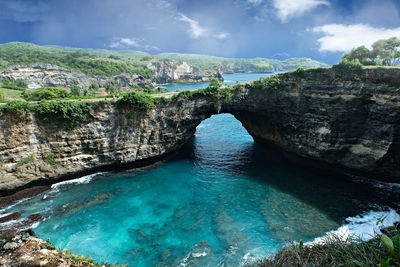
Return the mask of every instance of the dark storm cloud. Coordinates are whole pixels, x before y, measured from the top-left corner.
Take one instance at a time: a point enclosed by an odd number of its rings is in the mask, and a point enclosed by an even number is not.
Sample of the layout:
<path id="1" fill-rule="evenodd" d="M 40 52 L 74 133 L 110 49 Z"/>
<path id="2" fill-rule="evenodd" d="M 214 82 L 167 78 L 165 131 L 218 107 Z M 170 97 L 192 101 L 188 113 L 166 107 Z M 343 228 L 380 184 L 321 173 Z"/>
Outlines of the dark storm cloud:
<path id="1" fill-rule="evenodd" d="M 238 57 L 272 57 L 277 55 L 306 56 L 329 62 L 337 61 L 344 48 L 339 45 L 343 38 L 337 31 L 351 32 L 355 25 L 363 24 L 358 28 L 368 31 L 378 31 L 385 36 L 400 27 L 399 6 L 398 1 L 384 0 L 353 1 L 341 0 L 175 0 L 15 0 L 0 0 L 0 42 L 19 41 L 28 41 L 40 44 L 50 44 L 77 47 L 86 47 L 143 50 L 151 53 L 168 52 L 202 53 L 212 55 Z M 323 42 L 329 37 L 329 45 Z M 361 31 L 359 38 L 363 40 Z"/>

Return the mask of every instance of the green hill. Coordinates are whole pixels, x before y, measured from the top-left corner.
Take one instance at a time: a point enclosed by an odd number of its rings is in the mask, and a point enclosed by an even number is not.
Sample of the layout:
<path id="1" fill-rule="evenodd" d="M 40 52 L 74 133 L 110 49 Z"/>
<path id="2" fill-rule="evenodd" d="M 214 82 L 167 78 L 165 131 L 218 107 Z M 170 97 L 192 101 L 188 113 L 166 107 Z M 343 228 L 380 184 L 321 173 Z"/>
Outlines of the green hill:
<path id="1" fill-rule="evenodd" d="M 123 73 L 139 74 L 149 78 L 153 75 L 153 71 L 146 67 L 149 62 L 156 60 L 163 60 L 170 59 L 180 61 L 185 61 L 205 71 L 221 70 L 226 73 L 241 72 L 258 72 L 262 73 L 279 71 L 283 71 L 295 69 L 301 66 L 305 68 L 320 67 L 327 66 L 327 64 L 307 58 L 292 58 L 282 61 L 273 59 L 259 58 L 248 59 L 240 58 L 227 58 L 194 54 L 162 53 L 154 56 L 144 52 L 129 50 L 114 50 L 83 48 L 74 48 L 54 46 L 39 46 L 31 43 L 13 42 L 12 43 L 0 44 L 0 70 L 4 69 L 14 64 L 22 64 L 26 65 L 39 62 L 53 64 L 73 70 L 88 74 L 111 76 Z"/>

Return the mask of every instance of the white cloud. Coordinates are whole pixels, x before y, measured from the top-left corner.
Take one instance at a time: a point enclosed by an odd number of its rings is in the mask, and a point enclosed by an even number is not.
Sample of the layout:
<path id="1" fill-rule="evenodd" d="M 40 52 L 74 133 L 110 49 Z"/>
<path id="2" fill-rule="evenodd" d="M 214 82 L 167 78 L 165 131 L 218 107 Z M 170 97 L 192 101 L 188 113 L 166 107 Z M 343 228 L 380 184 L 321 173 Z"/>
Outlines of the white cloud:
<path id="1" fill-rule="evenodd" d="M 142 48 L 146 50 L 158 50 L 160 49 L 156 46 L 151 45 L 147 44 L 143 44 L 143 41 L 138 39 L 132 38 L 113 38 L 110 44 L 109 45 L 110 48 L 118 49 L 137 48 Z"/>
<path id="2" fill-rule="evenodd" d="M 307 12 L 317 7 L 317 6 L 324 5 L 328 6 L 331 4 L 326 0 L 273 0 L 273 7 L 278 10 L 277 11 L 277 15 L 282 22 L 288 22 L 291 18 L 296 17 L 302 16 L 303 15 Z"/>
<path id="3" fill-rule="evenodd" d="M 247 0 L 248 2 L 256 6 L 260 5 L 263 1 L 264 0 Z"/>
<path id="4" fill-rule="evenodd" d="M 208 31 L 204 28 L 200 26 L 198 22 L 188 17 L 181 13 L 179 13 L 178 21 L 179 20 L 188 23 L 190 28 L 189 29 L 189 33 L 192 38 L 196 39 L 200 37 L 203 37 L 208 35 Z"/>
<path id="5" fill-rule="evenodd" d="M 198 21 L 192 19 L 181 13 L 178 13 L 179 16 L 176 18 L 180 21 L 181 21 L 185 22 L 189 24 L 189 28 L 188 32 L 192 39 L 197 39 L 201 37 L 211 37 L 219 39 L 223 39 L 227 38 L 230 34 L 226 32 L 221 32 L 216 34 L 211 31 L 208 29 L 202 26 L 200 26 Z"/>
<path id="6" fill-rule="evenodd" d="M 224 39 L 228 37 L 229 37 L 230 34 L 226 32 L 222 32 L 218 34 L 215 36 L 215 37 L 219 39 Z"/>
<path id="7" fill-rule="evenodd" d="M 365 24 L 344 25 L 340 24 L 329 24 L 313 28 L 313 32 L 325 34 L 318 40 L 319 46 L 319 51 L 338 52 L 345 52 L 349 51 L 353 48 L 363 45 L 370 48 L 372 44 L 376 41 L 380 39 L 387 39 L 392 37 L 396 37 L 400 38 L 400 27 L 392 29 L 382 28 L 375 28 Z"/>

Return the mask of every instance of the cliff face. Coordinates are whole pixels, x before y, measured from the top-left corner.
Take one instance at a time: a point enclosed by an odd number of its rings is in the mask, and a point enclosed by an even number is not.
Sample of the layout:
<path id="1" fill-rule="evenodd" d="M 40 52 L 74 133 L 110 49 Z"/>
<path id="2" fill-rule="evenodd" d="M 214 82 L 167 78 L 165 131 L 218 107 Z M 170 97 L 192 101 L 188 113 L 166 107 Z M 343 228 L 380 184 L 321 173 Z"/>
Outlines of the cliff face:
<path id="1" fill-rule="evenodd" d="M 280 75 L 283 87 L 275 91 L 268 89 L 253 89 L 249 84 L 235 90 L 232 102 L 222 104 L 220 112 L 232 113 L 258 142 L 277 146 L 285 151 L 304 159 L 310 159 L 333 166 L 370 174 L 377 179 L 390 178 L 400 183 L 400 69 L 367 69 L 358 74 L 341 74 L 328 68 L 319 71 L 305 72 L 304 77 L 291 73 Z M 176 150 L 193 135 L 197 126 L 201 121 L 218 112 L 214 101 L 200 97 L 195 98 L 181 98 L 174 102 L 156 104 L 155 108 L 145 114 L 135 114 L 132 118 L 120 111 L 110 102 L 93 103 L 94 110 L 90 120 L 68 131 L 61 130 L 55 124 L 42 122 L 34 113 L 19 117 L 15 114 L 0 114 L 0 190 L 11 189 L 22 186 L 32 181 L 46 181 L 80 173 L 94 171 L 100 167 L 116 164 L 133 163 L 156 158 Z M 45 161 L 49 155 L 53 155 L 56 162 L 54 166 Z"/>
<path id="2" fill-rule="evenodd" d="M 358 74 L 345 74 L 329 69 L 313 72 L 305 72 L 303 78 L 291 73 L 280 75 L 284 87 L 275 92 L 262 92 L 255 90 L 248 90 L 243 100 L 225 110 L 234 114 L 253 137 L 260 142 L 277 146 L 285 151 L 304 159 L 311 159 L 332 166 L 346 169 L 371 175 L 374 179 L 390 179 L 400 183 L 400 69 L 366 69 Z"/>
<path id="3" fill-rule="evenodd" d="M 54 65 L 40 63 L 36 63 L 28 66 L 18 65 L 12 67 L 7 70 L 0 73 L 0 78 L 6 78 L 21 79 L 25 80 L 28 85 L 28 88 L 33 89 L 47 87 L 54 87 L 69 88 L 75 85 L 81 88 L 88 88 L 93 83 L 97 84 L 101 87 L 105 87 L 107 83 L 111 82 L 122 87 L 128 87 L 141 86 L 139 87 L 155 86 L 155 83 L 151 79 L 147 79 L 140 75 L 122 74 L 110 77 L 93 75 L 87 75 L 79 72 L 71 71 L 71 70 Z"/>
<path id="4" fill-rule="evenodd" d="M 151 62 L 147 67 L 155 71 L 154 80 L 158 83 L 168 83 L 180 81 L 191 82 L 208 82 L 215 78 L 223 81 L 223 77 L 221 72 L 217 71 L 208 73 L 204 72 L 197 68 L 185 62 L 179 62 L 171 60 L 160 60 L 162 61 Z"/>
<path id="5" fill-rule="evenodd" d="M 61 130 L 56 124 L 43 122 L 34 114 L 21 115 L 9 114 L 0 115 L 0 190 L 12 189 L 36 180 L 57 178 L 84 172 L 108 165 L 130 163 L 157 157 L 176 150 L 188 140 L 193 135 L 198 124 L 211 114 L 209 110 L 212 105 L 203 99 L 198 101 L 185 103 L 178 107 L 178 103 L 170 104 L 161 104 L 146 114 L 138 114 L 128 118 L 127 113 L 120 113 L 112 102 L 103 102 L 93 103 L 94 110 L 91 120 L 71 130 Z M 56 162 L 53 166 L 45 160 L 49 155 L 53 155 Z"/>

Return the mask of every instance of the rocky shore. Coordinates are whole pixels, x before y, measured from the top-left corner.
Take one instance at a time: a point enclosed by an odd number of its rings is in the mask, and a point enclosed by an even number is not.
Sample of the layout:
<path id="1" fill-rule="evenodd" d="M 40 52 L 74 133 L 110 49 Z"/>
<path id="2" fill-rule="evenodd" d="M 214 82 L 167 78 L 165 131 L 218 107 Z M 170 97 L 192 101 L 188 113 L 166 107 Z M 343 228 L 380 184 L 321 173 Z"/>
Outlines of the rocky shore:
<path id="1" fill-rule="evenodd" d="M 50 242 L 37 238 L 32 230 L 14 230 L 16 231 L 0 232 L 0 266 L 9 267 L 28 267 L 32 266 L 55 267 L 78 267 L 85 266 L 110 267 L 115 265 L 104 263 L 98 263 L 88 257 L 73 254 L 69 251 L 56 249 Z"/>

